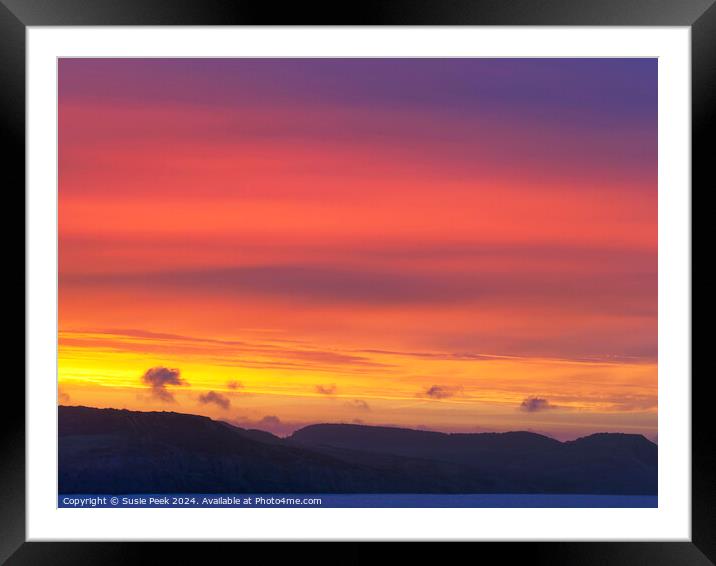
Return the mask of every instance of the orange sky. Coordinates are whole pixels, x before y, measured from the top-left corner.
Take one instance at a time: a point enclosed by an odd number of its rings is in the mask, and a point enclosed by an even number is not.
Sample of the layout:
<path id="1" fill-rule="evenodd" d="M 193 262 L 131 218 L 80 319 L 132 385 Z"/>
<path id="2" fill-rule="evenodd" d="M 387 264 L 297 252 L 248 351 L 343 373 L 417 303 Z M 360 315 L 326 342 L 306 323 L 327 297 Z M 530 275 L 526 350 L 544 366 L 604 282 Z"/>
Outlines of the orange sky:
<path id="1" fill-rule="evenodd" d="M 598 431 L 638 432 L 656 438 L 657 388 L 656 62 L 649 60 L 140 60 L 64 59 L 59 63 L 59 213 L 60 301 L 59 380 L 60 403 L 196 413 L 284 434 L 312 422 L 362 422 L 455 431 L 530 429 L 567 439 Z"/>

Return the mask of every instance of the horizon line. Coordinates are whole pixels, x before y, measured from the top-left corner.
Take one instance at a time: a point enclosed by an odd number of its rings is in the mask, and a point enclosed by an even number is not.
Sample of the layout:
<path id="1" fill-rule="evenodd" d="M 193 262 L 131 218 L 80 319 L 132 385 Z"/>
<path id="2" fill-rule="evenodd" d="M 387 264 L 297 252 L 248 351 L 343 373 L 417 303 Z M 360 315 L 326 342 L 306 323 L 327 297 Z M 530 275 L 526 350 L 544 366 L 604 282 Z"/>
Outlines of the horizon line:
<path id="1" fill-rule="evenodd" d="M 58 404 L 56 408 L 78 408 L 102 411 L 121 411 L 133 413 L 165 413 L 203 418 L 211 421 L 225 424 L 237 429 L 249 431 L 255 430 L 269 434 L 276 438 L 283 439 L 289 438 L 298 431 L 315 426 L 345 426 L 365 428 L 402 430 L 423 433 L 428 433 L 444 435 L 468 435 L 507 434 L 524 433 L 547 438 L 561 444 L 600 435 L 640 436 L 649 442 L 658 446 L 658 442 L 641 433 L 617 432 L 601 431 L 579 436 L 571 440 L 561 440 L 545 433 L 522 429 L 523 430 L 467 432 L 450 432 L 405 426 L 397 426 L 393 424 L 374 424 L 339 422 L 317 422 L 303 425 L 283 437 L 269 430 L 254 427 L 246 428 L 226 420 L 217 419 L 204 415 L 168 410 L 159 410 L 145 411 L 113 407 L 97 407 L 85 405 L 72 405 Z"/>

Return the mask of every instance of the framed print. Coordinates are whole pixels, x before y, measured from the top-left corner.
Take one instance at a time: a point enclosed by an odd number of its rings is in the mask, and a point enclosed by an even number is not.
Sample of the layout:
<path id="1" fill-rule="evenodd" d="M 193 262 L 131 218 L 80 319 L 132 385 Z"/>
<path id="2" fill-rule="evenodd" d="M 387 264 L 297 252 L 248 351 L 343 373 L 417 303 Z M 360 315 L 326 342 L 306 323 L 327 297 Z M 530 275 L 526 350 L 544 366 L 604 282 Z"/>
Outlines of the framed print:
<path id="1" fill-rule="evenodd" d="M 714 469 L 704 380 L 692 371 L 691 300 L 692 185 L 713 181 L 706 138 L 713 125 L 716 11 L 711 2 L 535 2 L 367 3 L 351 19 L 309 7 L 274 14 L 256 4 L 134 3 L 84 5 L 2 1 L 3 101 L 9 194 L 25 194 L 25 383 L 11 380 L 0 501 L 1 556 L 11 564 L 170 560 L 176 542 L 311 541 L 315 542 L 430 541 L 491 542 L 501 557 L 543 563 L 708 564 L 714 562 Z M 181 546 L 181 558 L 206 560 L 216 547 Z M 371 546 L 351 544 L 345 554 L 356 563 Z"/>

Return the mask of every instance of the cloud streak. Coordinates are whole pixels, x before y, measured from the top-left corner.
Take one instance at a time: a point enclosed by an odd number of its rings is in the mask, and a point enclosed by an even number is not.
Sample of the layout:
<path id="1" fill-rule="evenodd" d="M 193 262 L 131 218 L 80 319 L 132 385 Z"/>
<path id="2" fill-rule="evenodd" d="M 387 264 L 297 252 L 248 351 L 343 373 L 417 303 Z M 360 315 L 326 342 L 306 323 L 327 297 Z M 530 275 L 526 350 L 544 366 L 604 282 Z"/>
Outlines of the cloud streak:
<path id="1" fill-rule="evenodd" d="M 522 272 L 425 270 L 421 269 L 399 271 L 377 265 L 370 269 L 358 269 L 348 266 L 297 265 L 276 263 L 269 265 L 233 266 L 211 269 L 189 269 L 112 274 L 60 274 L 62 284 L 85 286 L 139 286 L 143 289 L 167 289 L 199 291 L 233 297 L 261 296 L 288 299 L 327 305 L 445 305 L 474 303 L 488 300 L 513 305 L 532 304 L 536 301 L 559 302 L 564 306 L 575 305 L 585 308 L 585 297 L 589 297 L 590 310 L 651 315 L 656 314 L 656 263 L 642 271 L 625 274 L 615 278 L 611 273 L 571 273 L 569 277 L 546 270 L 529 270 Z M 322 353 L 322 357 L 330 357 L 330 353 Z"/>
<path id="2" fill-rule="evenodd" d="M 462 393 L 462 386 L 433 385 L 424 389 L 423 395 L 424 395 L 430 398 L 439 400 L 454 397 Z"/>
<path id="3" fill-rule="evenodd" d="M 520 406 L 520 410 L 526 412 L 532 413 L 546 411 L 555 409 L 559 407 L 550 403 L 548 399 L 537 397 L 528 397 L 521 402 Z"/>

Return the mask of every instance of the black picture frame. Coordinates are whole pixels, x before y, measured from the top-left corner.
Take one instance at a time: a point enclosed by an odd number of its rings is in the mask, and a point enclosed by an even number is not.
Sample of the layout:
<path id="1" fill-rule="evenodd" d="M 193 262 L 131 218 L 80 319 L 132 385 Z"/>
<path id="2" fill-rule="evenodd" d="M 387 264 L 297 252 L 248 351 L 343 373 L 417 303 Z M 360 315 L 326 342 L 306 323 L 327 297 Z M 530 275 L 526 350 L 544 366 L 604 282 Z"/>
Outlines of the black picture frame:
<path id="1" fill-rule="evenodd" d="M 284 3 L 234 0 L 0 0 L 0 110 L 4 151 L 2 168 L 6 219 L 17 215 L 10 199 L 22 199 L 25 185 L 25 38 L 27 26 L 114 25 L 552 25 L 579 26 L 689 26 L 691 31 L 692 81 L 692 186 L 705 192 L 716 187 L 712 138 L 716 128 L 716 0 L 364 0 L 358 3 Z M 716 563 L 716 455 L 707 376 L 695 374 L 692 380 L 692 530 L 691 542 L 572 542 L 480 543 L 480 557 L 495 556 L 504 564 L 523 560 L 531 564 L 704 565 Z M 4 379 L 5 407 L 2 412 L 0 471 L 0 564 L 88 564 L 209 561 L 225 555 L 243 560 L 227 543 L 211 545 L 202 544 L 136 543 L 25 542 L 25 389 L 17 371 Z M 375 543 L 352 543 L 318 553 L 305 545 L 292 545 L 286 556 L 343 563 L 357 563 L 373 558 Z M 422 547 L 422 557 L 445 560 L 445 547 Z M 24 267 L 20 278 L 6 263 L 6 284 L 25 286 Z M 274 545 L 270 553 L 273 560 L 283 551 Z M 14 228 L 6 241 L 13 244 L 18 235 Z M 7 306 L 20 303 L 5 293 Z M 7 352 L 19 358 L 19 345 Z M 13 340 L 20 341 L 20 332 L 13 332 Z M 24 210 L 24 199 L 16 205 Z"/>

